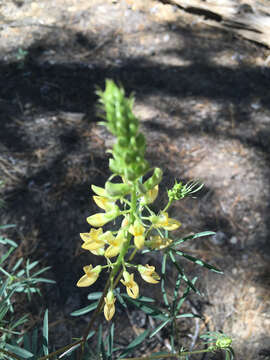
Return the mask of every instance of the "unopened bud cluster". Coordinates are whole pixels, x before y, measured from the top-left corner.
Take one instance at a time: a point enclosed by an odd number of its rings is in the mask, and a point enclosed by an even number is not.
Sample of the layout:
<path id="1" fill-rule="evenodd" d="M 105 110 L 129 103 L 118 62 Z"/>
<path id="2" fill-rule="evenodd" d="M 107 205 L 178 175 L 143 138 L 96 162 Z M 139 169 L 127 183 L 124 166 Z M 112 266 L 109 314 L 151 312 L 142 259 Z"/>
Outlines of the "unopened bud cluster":
<path id="1" fill-rule="evenodd" d="M 144 158 L 146 146 L 144 137 L 142 133 L 138 133 L 138 120 L 133 113 L 132 110 L 134 100 L 133 97 L 126 98 L 124 88 L 118 87 L 112 80 L 107 80 L 106 83 L 105 91 L 98 90 L 97 93 L 100 97 L 101 109 L 105 111 L 107 122 L 103 123 L 111 133 L 117 137 L 117 140 L 112 150 L 113 157 L 109 163 L 110 170 L 114 173 L 125 177 L 126 180 L 133 181 L 144 175 L 149 168 L 148 162 Z"/>

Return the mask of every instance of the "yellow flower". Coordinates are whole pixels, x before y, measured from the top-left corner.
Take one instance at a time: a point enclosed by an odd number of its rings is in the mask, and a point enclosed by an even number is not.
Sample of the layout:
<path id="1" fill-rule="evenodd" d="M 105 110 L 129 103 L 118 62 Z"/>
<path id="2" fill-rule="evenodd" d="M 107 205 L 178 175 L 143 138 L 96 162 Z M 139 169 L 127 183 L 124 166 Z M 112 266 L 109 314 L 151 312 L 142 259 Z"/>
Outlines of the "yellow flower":
<path id="1" fill-rule="evenodd" d="M 104 253 L 104 249 L 105 243 L 103 239 L 101 239 L 102 232 L 103 232 L 102 228 L 96 229 L 92 228 L 90 232 L 88 233 L 80 233 L 80 236 L 84 243 L 81 248 L 88 250 L 94 254 L 97 255 L 103 255 Z"/>
<path id="2" fill-rule="evenodd" d="M 122 278 L 121 281 L 126 287 L 127 294 L 132 298 L 136 299 L 139 295 L 139 289 L 138 285 L 134 280 L 134 274 L 130 274 L 125 270 L 123 273 L 124 281 Z"/>
<path id="3" fill-rule="evenodd" d="M 144 233 L 145 229 L 144 228 L 138 220 L 135 220 L 134 224 L 129 227 L 129 232 L 134 236 L 134 240 L 135 246 L 139 249 L 140 249 L 144 246 L 144 242 L 145 238 Z"/>
<path id="4" fill-rule="evenodd" d="M 181 223 L 178 221 L 174 219 L 168 217 L 168 213 L 166 212 L 160 212 L 162 213 L 158 216 L 153 216 L 151 219 L 153 223 L 154 227 L 160 228 L 161 227 L 169 231 L 175 230 L 181 226 Z"/>
<path id="5" fill-rule="evenodd" d="M 103 188 L 93 185 L 91 185 L 92 190 L 99 196 L 105 197 L 109 197 L 107 191 Z"/>
<path id="6" fill-rule="evenodd" d="M 95 202 L 98 206 L 106 211 L 109 211 L 116 207 L 117 207 L 113 201 L 105 197 L 101 196 L 93 196 L 93 198 Z"/>
<path id="7" fill-rule="evenodd" d="M 150 265 L 146 264 L 146 266 L 139 265 L 138 267 L 138 271 L 139 271 L 142 277 L 146 282 L 155 284 L 159 282 L 160 278 L 158 274 L 155 271 L 155 267 Z"/>
<path id="8" fill-rule="evenodd" d="M 159 188 L 157 184 L 156 186 L 148 191 L 147 192 L 146 194 L 141 197 L 140 202 L 140 203 L 143 207 L 144 205 L 153 203 L 156 199 L 158 194 L 158 190 Z"/>
<path id="9" fill-rule="evenodd" d="M 123 230 L 119 230 L 117 235 L 115 238 L 111 233 L 111 236 L 107 238 L 107 243 L 111 245 L 106 249 L 104 256 L 108 258 L 114 257 L 118 255 L 120 252 L 123 244 L 126 240 L 125 233 Z"/>
<path id="10" fill-rule="evenodd" d="M 173 240 L 168 238 L 164 238 L 158 235 L 156 236 L 151 236 L 149 241 L 147 242 L 147 246 L 148 246 L 152 249 L 160 250 L 167 247 L 168 246 L 173 242 Z"/>
<path id="11" fill-rule="evenodd" d="M 129 223 L 129 217 L 128 216 L 129 215 L 125 216 L 121 224 L 121 228 L 126 228 L 127 227 Z"/>
<path id="12" fill-rule="evenodd" d="M 97 227 L 101 227 L 112 220 L 116 217 L 118 216 L 119 211 L 116 211 L 114 210 L 107 213 L 98 213 L 90 216 L 86 219 L 88 223 L 92 226 Z"/>
<path id="13" fill-rule="evenodd" d="M 110 321 L 113 317 L 115 313 L 115 306 L 114 304 L 116 300 L 114 296 L 113 291 L 110 289 L 107 294 L 105 298 L 104 313 L 104 315 L 107 321 Z"/>
<path id="14" fill-rule="evenodd" d="M 97 266 L 93 268 L 92 265 L 88 265 L 88 266 L 83 267 L 83 269 L 85 273 L 86 274 L 82 276 L 77 283 L 77 286 L 80 287 L 87 287 L 91 285 L 98 279 L 100 271 L 102 269 L 100 265 Z"/>

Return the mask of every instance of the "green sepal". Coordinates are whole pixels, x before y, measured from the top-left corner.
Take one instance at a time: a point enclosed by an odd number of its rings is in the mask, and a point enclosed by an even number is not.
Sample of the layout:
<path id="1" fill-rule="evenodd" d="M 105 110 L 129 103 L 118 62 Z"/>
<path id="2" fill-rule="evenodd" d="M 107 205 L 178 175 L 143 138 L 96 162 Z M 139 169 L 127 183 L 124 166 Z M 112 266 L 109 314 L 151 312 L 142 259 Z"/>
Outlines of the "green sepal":
<path id="1" fill-rule="evenodd" d="M 125 196 L 131 192 L 131 188 L 130 185 L 122 183 L 112 183 L 108 181 L 105 184 L 105 188 L 109 196 L 116 197 L 121 197 Z"/>
<path id="2" fill-rule="evenodd" d="M 144 186 L 147 191 L 152 189 L 161 182 L 163 173 L 161 169 L 159 168 L 155 168 L 152 176 L 144 182 Z"/>

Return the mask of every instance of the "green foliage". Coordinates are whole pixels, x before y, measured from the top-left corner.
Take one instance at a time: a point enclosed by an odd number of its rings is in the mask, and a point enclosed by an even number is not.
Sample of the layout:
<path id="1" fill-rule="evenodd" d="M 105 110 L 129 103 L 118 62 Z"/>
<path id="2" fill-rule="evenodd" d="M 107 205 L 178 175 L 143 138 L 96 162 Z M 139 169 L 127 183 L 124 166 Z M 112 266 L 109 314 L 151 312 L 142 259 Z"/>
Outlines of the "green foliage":
<path id="1" fill-rule="evenodd" d="M 13 266 L 10 266 L 10 258 L 16 249 L 18 245 L 13 241 L 0 234 L 0 244 L 4 252 L 0 259 L 0 272 L 2 273 L 0 279 L 0 359 L 2 358 L 11 359 L 12 357 L 9 353 L 14 354 L 20 358 L 27 359 L 33 356 L 26 346 L 23 350 L 19 345 L 23 341 L 24 343 L 26 338 L 22 339 L 22 335 L 21 331 L 22 327 L 27 321 L 27 314 L 24 314 L 18 318 L 16 315 L 16 309 L 14 308 L 16 303 L 14 297 L 19 293 L 25 294 L 30 302 L 32 295 L 36 293 L 40 295 L 40 291 L 38 287 L 39 283 L 53 283 L 55 282 L 49 279 L 39 276 L 49 269 L 49 267 L 42 268 L 38 270 L 35 269 L 39 263 L 37 260 L 32 262 L 28 259 L 19 258 Z M 0 225 L 0 231 L 15 227 L 15 225 Z M 25 265 L 23 266 L 24 261 Z"/>

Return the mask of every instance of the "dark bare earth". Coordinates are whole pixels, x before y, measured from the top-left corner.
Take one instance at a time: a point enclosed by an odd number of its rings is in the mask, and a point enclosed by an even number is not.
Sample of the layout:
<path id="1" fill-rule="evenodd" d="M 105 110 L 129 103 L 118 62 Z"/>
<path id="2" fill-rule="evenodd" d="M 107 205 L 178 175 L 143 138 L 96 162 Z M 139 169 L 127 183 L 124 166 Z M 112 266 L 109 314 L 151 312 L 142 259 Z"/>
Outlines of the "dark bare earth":
<path id="1" fill-rule="evenodd" d="M 220 330 L 232 335 L 238 360 L 270 359 L 270 226 L 269 211 L 270 189 L 269 185 L 270 135 L 270 85 L 269 49 L 220 28 L 203 23 L 201 15 L 189 14 L 174 6 L 155 1 L 47 0 L 7 0 L 0 5 L 0 179 L 6 182 L 1 194 L 6 202 L 6 208 L 1 210 L 1 224 L 16 223 L 17 229 L 7 234 L 21 245 L 16 256 L 23 255 L 32 259 L 41 259 L 42 265 L 52 267 L 47 276 L 57 281 L 57 285 L 42 288 L 43 297 L 35 299 L 30 305 L 22 299 L 18 304 L 18 312 L 28 309 L 33 327 L 39 324 L 44 308 L 49 308 L 51 337 L 57 347 L 68 344 L 72 337 L 80 336 L 90 317 L 72 318 L 69 313 L 88 304 L 86 296 L 90 292 L 74 287 L 86 263 L 98 261 L 81 250 L 79 232 L 89 231 L 85 218 L 97 210 L 91 199 L 91 183 L 102 186 L 109 174 L 107 149 L 112 145 L 113 139 L 97 122 L 95 87 L 104 87 L 105 78 L 111 78 L 123 84 L 128 93 L 136 92 L 135 114 L 141 119 L 141 126 L 148 143 L 147 157 L 152 164 L 163 168 L 165 173 L 161 188 L 165 191 L 175 180 L 201 179 L 206 185 L 196 200 L 188 199 L 174 206 L 172 215 L 182 221 L 181 234 L 210 230 L 217 231 L 216 237 L 201 240 L 188 248 L 189 252 L 224 269 L 224 275 L 212 274 L 187 264 L 190 276 L 201 273 L 200 287 L 205 294 L 203 298 L 191 297 L 186 306 L 204 316 L 205 321 L 179 321 L 180 343 L 189 344 L 197 330 Z M 117 324 L 122 344 L 129 343 L 132 338 L 150 325 L 148 320 L 132 310 L 128 313 L 118 309 Z M 165 330 L 141 351 L 142 354 L 166 348 L 168 334 Z M 142 292 L 152 296 L 156 288 L 147 286 Z M 90 289 L 97 290 L 102 286 L 97 285 Z M 208 359 L 219 359 L 212 354 Z M 151 259 L 152 263 L 158 263 L 158 259 Z M 163 195 L 159 203 L 166 201 Z"/>

